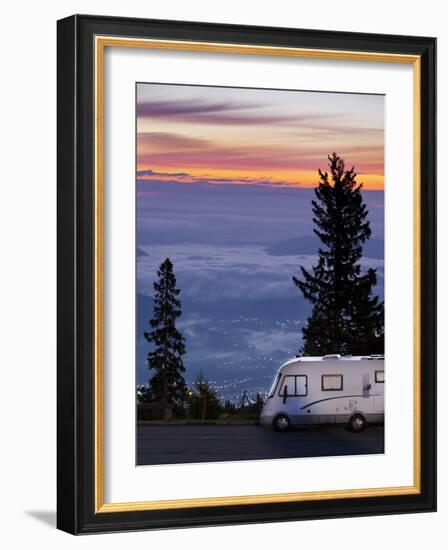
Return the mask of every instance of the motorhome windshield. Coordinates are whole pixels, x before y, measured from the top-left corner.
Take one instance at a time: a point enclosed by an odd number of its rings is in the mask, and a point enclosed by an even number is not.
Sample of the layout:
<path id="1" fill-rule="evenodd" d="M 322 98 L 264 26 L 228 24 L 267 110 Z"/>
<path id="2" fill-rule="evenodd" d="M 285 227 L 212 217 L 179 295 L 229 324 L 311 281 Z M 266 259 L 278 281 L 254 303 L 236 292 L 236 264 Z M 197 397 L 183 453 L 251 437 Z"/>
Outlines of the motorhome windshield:
<path id="1" fill-rule="evenodd" d="M 272 385 L 267 397 L 270 398 L 274 395 L 279 381 L 281 377 L 281 373 L 278 373 L 275 378 Z"/>

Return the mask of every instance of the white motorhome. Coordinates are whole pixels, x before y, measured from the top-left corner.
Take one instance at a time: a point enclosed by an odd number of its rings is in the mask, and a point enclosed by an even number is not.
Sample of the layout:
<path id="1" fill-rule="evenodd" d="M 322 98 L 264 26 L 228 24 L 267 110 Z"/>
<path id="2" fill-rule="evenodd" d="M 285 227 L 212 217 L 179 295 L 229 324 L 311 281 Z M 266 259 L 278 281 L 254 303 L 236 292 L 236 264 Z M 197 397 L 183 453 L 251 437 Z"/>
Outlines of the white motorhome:
<path id="1" fill-rule="evenodd" d="M 262 425 L 270 426 L 279 431 L 286 431 L 290 426 L 317 424 L 347 424 L 352 431 L 359 432 L 363 430 L 368 422 L 384 422 L 384 356 L 351 356 L 328 355 L 321 357 L 298 357 L 283 364 L 278 371 L 263 406 L 260 420 Z"/>

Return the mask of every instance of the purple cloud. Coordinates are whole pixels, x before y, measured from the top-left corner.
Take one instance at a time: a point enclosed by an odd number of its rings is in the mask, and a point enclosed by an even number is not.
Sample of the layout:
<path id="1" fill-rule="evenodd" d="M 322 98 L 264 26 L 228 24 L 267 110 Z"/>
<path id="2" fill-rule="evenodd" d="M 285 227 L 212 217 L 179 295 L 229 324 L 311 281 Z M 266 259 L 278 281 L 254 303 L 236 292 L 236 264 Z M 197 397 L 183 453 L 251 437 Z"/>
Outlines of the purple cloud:
<path id="1" fill-rule="evenodd" d="M 170 177 L 177 178 L 190 177 L 190 174 L 183 172 L 172 172 L 174 173 L 166 172 L 157 172 L 150 169 L 145 169 L 147 170 L 142 170 L 137 172 L 137 176 L 141 178 L 148 177 Z"/>
<path id="2" fill-rule="evenodd" d="M 237 178 L 223 177 L 219 178 L 215 177 L 195 176 L 185 172 L 159 172 L 148 169 L 137 171 L 137 178 L 139 186 L 139 193 L 144 190 L 144 185 L 146 181 L 152 181 L 172 183 L 181 183 L 205 185 L 205 184 L 220 185 L 253 185 L 271 187 L 294 187 L 301 184 L 297 182 L 292 183 L 285 180 L 275 180 L 270 177 L 253 178 L 249 177 L 241 177 Z"/>
<path id="3" fill-rule="evenodd" d="M 202 138 L 186 136 L 177 133 L 169 132 L 144 132 L 137 135 L 139 148 L 145 146 L 153 149 L 155 144 L 159 150 L 160 148 L 168 150 L 191 149 L 200 149 L 202 150 L 210 145 L 209 141 Z"/>
<path id="4" fill-rule="evenodd" d="M 270 115 L 260 114 L 259 110 L 268 107 L 267 105 L 232 102 L 212 102 L 207 103 L 189 100 L 157 101 L 143 101 L 138 103 L 136 109 L 137 118 L 164 119 L 173 118 L 178 122 L 199 122 L 203 124 L 257 124 L 270 124 L 274 123 L 281 124 L 289 124 L 323 119 L 328 120 L 328 114 L 313 113 L 291 117 L 290 115 Z M 258 110 L 257 114 L 252 112 Z M 334 114 L 332 118 L 339 115 Z"/>

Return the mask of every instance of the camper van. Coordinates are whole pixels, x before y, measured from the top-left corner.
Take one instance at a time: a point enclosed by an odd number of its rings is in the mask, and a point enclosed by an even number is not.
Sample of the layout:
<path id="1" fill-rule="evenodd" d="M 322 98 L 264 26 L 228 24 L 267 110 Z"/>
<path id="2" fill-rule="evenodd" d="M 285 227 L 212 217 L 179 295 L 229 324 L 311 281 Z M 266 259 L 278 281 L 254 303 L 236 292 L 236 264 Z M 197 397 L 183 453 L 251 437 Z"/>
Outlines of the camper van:
<path id="1" fill-rule="evenodd" d="M 276 431 L 284 431 L 293 426 L 323 424 L 346 424 L 353 432 L 362 432 L 369 422 L 384 422 L 384 356 L 375 355 L 369 356 L 343 356 L 335 354 L 321 357 L 298 357 L 283 364 L 278 371 L 263 406 L 260 420 L 262 425 L 273 427 Z"/>

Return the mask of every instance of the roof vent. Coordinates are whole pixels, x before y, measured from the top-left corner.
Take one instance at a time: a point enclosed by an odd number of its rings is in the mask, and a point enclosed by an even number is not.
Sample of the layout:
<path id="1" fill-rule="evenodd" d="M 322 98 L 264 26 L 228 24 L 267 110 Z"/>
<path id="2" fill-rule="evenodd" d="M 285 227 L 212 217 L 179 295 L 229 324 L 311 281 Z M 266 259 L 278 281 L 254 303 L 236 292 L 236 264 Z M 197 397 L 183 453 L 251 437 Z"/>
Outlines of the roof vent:
<path id="1" fill-rule="evenodd" d="M 340 359 L 341 357 L 341 355 L 339 354 L 327 354 L 329 355 L 325 355 L 321 358 L 324 360 L 333 359 Z"/>

